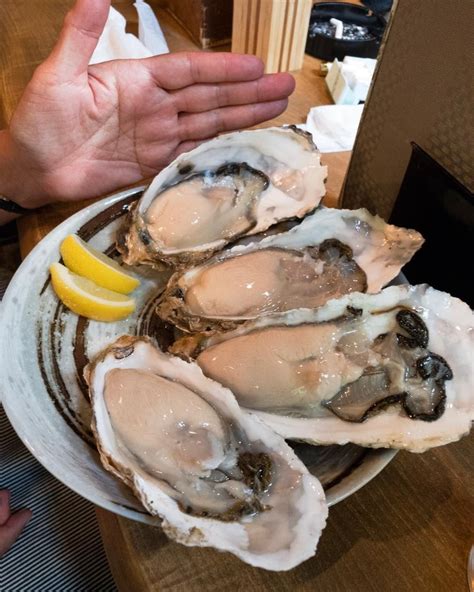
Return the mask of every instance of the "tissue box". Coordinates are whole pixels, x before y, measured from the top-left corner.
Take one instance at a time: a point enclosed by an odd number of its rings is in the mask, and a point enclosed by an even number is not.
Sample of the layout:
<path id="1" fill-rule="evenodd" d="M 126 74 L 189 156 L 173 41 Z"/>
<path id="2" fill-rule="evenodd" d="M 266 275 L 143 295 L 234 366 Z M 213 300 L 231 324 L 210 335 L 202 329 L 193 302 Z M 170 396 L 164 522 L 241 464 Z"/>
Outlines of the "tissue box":
<path id="1" fill-rule="evenodd" d="M 232 12 L 233 4 L 232 0 L 167 0 L 167 9 L 186 30 L 192 38 L 201 48 L 205 49 L 230 42 L 232 33 Z"/>

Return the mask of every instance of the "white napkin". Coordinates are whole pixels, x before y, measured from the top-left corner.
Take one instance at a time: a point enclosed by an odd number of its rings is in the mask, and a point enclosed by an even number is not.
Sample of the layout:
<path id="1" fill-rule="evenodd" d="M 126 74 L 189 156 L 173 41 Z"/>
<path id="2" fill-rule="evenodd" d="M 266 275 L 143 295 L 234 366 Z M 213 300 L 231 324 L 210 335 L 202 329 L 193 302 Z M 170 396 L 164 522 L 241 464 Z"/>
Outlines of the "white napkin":
<path id="1" fill-rule="evenodd" d="M 158 21 L 151 8 L 144 0 L 136 0 L 135 5 L 138 14 L 139 32 L 139 39 L 133 35 L 125 32 L 126 20 L 118 11 L 111 7 L 105 27 L 90 61 L 91 64 L 117 59 L 138 59 L 170 52 Z"/>
<path id="2" fill-rule="evenodd" d="M 333 99 L 336 104 L 356 105 L 360 102 L 366 100 L 368 92 L 375 69 L 376 65 L 376 60 L 374 59 L 346 56 L 342 62 L 335 59 L 330 68 L 326 77 L 326 83 Z"/>
<path id="3" fill-rule="evenodd" d="M 299 126 L 312 134 L 313 140 L 316 145 L 321 152 L 331 152 L 352 150 L 363 110 L 363 104 L 359 105 L 332 105 L 313 107 L 308 114 L 306 124 Z"/>

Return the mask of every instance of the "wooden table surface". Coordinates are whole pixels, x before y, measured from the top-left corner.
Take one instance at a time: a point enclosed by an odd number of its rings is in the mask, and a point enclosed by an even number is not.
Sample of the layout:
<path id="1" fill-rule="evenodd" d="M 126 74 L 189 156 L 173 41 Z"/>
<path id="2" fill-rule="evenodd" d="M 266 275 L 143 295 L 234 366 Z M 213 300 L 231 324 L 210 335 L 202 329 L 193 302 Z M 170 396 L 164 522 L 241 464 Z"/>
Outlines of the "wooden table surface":
<path id="1" fill-rule="evenodd" d="M 98 508 L 97 515 L 110 564 L 120 591 L 206 592 L 222 590 L 237 591 L 402 592 L 463 592 L 467 590 L 466 568 L 469 549 L 474 542 L 474 471 L 473 438 L 469 437 L 460 442 L 419 455 L 401 452 L 376 479 L 348 499 L 332 508 L 315 557 L 290 572 L 277 574 L 251 568 L 230 555 L 217 553 L 211 549 L 189 549 L 169 541 L 160 530 L 132 522 Z M 46 56 L 58 33 L 62 18 L 72 0 L 0 0 L 0 127 L 6 125 L 34 68 Z M 311 105 L 331 103 L 323 82 L 318 76 L 319 61 L 306 55 L 303 70 L 295 74 L 297 89 L 285 114 L 269 124 L 303 122 Z M 21 219 L 18 224 L 23 257 L 53 227 L 83 206 L 84 202 L 79 204 L 50 206 Z M 336 205 L 350 153 L 325 154 L 322 160 L 329 168 L 327 205 Z M 171 50 L 194 49 L 194 45 L 168 14 L 151 1 L 158 14 Z M 131 0 L 113 2 L 129 19 L 133 31 L 136 20 Z"/>

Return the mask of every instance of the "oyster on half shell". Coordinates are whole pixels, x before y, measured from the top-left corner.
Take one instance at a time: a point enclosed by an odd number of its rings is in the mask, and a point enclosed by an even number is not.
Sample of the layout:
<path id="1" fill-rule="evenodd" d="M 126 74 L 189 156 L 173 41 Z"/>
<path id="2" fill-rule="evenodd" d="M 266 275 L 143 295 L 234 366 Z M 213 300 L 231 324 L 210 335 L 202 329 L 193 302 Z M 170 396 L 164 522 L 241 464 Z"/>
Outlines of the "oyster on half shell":
<path id="1" fill-rule="evenodd" d="M 284 440 L 257 418 L 240 409 L 231 392 L 203 375 L 198 365 L 164 354 L 147 339 L 124 336 L 106 349 L 86 370 L 93 410 L 93 429 L 101 459 L 105 467 L 132 488 L 147 510 L 162 519 L 162 527 L 169 537 L 189 546 L 210 546 L 233 553 L 249 564 L 272 570 L 288 570 L 313 555 L 327 516 L 325 497 L 319 481 L 311 475 Z"/>
<path id="2" fill-rule="evenodd" d="M 233 329 L 240 323 L 266 315 L 301 308 L 318 308 L 329 300 L 351 292 L 377 292 L 397 275 L 402 267 L 423 244 L 423 237 L 416 231 L 393 226 L 364 209 L 346 210 L 321 208 L 287 232 L 267 237 L 254 243 L 225 250 L 199 266 L 173 274 L 157 308 L 158 316 L 186 331 L 208 331 Z"/>
<path id="3" fill-rule="evenodd" d="M 124 262 L 130 265 L 144 263 L 160 267 L 164 265 L 187 266 L 204 260 L 223 247 L 241 237 L 260 233 L 279 221 L 296 217 L 300 218 L 317 207 L 325 193 L 326 167 L 321 166 L 319 154 L 309 134 L 290 126 L 286 127 L 237 132 L 220 136 L 179 157 L 157 175 L 130 215 L 117 243 Z"/>
<path id="4" fill-rule="evenodd" d="M 172 352 L 194 357 L 206 375 L 230 388 L 242 406 L 253 410 L 283 437 L 321 444 L 343 444 L 350 442 L 365 446 L 404 448 L 416 452 L 457 440 L 469 431 L 474 417 L 474 314 L 464 302 L 424 285 L 414 286 L 392 286 L 375 295 L 353 293 L 329 302 L 317 310 L 297 310 L 252 321 L 230 332 L 207 336 L 203 334 L 183 338 L 174 344 Z"/>

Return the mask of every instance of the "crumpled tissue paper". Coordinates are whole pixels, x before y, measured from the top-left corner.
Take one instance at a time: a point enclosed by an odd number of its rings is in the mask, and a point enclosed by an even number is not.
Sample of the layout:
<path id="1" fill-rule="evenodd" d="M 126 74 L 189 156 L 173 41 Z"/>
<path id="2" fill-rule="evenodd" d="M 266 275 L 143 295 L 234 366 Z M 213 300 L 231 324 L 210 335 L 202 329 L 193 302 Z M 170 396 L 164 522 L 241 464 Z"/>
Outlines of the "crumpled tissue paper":
<path id="1" fill-rule="evenodd" d="M 157 19 L 149 5 L 143 0 L 137 0 L 134 4 L 138 14 L 139 32 L 139 38 L 131 34 L 125 32 L 126 20 L 117 10 L 111 7 L 105 27 L 90 61 L 91 64 L 117 59 L 136 59 L 149 57 L 170 52 Z"/>
<path id="2" fill-rule="evenodd" d="M 363 104 L 358 105 L 330 105 L 314 107 L 309 111 L 306 122 L 307 123 L 297 126 L 312 134 L 313 140 L 320 152 L 335 152 L 352 150 L 359 125 L 363 109 Z"/>

